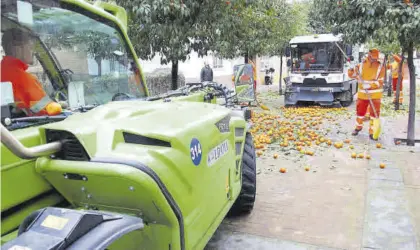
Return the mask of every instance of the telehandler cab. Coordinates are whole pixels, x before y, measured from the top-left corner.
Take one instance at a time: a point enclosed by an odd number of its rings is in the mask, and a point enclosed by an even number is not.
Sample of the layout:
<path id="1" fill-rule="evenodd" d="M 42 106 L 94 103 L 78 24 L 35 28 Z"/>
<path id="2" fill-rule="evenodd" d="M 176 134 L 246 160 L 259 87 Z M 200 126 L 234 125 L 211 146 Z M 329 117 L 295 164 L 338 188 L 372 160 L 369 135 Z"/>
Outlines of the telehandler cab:
<path id="1" fill-rule="evenodd" d="M 254 205 L 256 190 L 256 157 L 248 122 L 251 112 L 235 105 L 235 95 L 220 85 L 212 82 L 192 84 L 160 96 L 150 97 L 133 47 L 127 35 L 127 16 L 124 8 L 108 3 L 100 2 L 90 3 L 79 0 L 35 0 L 29 1 L 1 0 L 1 33 L 13 28 L 29 33 L 33 44 L 33 62 L 25 72 L 36 76 L 47 96 L 64 108 L 57 116 L 27 115 L 16 106 L 15 94 L 21 83 L 2 80 L 1 155 L 1 249 L 125 249 L 169 250 L 184 249 L 203 249 L 227 214 L 237 215 L 250 212 Z M 3 43 L 2 68 L 4 58 L 13 54 Z"/>

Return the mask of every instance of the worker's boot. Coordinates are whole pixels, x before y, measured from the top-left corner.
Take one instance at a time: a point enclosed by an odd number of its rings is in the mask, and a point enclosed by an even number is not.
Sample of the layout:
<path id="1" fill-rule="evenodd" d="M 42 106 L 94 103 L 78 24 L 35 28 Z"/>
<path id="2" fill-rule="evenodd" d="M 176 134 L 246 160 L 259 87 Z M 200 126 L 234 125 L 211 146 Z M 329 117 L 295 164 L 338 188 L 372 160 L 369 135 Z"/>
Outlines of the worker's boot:
<path id="1" fill-rule="evenodd" d="M 369 137 L 371 140 L 378 141 L 378 139 L 374 139 L 372 134 L 370 134 Z"/>
<path id="2" fill-rule="evenodd" d="M 362 129 L 355 129 L 352 133 L 353 136 L 357 136 L 361 130 Z"/>

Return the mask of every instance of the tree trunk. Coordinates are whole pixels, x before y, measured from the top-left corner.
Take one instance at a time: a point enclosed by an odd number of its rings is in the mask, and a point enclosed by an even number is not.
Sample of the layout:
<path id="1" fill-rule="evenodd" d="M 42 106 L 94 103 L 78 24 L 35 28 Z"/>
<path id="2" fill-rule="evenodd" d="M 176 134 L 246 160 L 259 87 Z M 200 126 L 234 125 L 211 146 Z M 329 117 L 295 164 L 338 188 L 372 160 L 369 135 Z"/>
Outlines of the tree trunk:
<path id="1" fill-rule="evenodd" d="M 248 51 L 246 54 L 245 52 L 244 58 L 244 62 L 245 64 L 249 63 L 249 56 Z"/>
<path id="2" fill-rule="evenodd" d="M 102 59 L 100 58 L 95 58 L 96 63 L 97 61 L 98 69 L 98 76 L 101 76 L 102 74 L 102 69 L 101 65 Z"/>
<path id="3" fill-rule="evenodd" d="M 178 89 L 178 61 L 172 61 L 171 79 L 172 80 L 171 89 L 174 90 Z"/>
<path id="4" fill-rule="evenodd" d="M 384 87 L 388 89 L 389 89 L 390 86 L 389 83 L 387 75 L 388 71 L 387 69 L 387 65 L 388 61 L 387 62 L 388 56 L 388 54 L 385 54 L 384 66 L 385 68 L 384 84 Z"/>
<path id="5" fill-rule="evenodd" d="M 401 92 L 400 94 L 400 89 L 402 82 L 402 69 L 404 61 L 404 49 L 401 55 L 401 61 L 399 65 L 398 72 L 398 79 L 396 88 L 395 105 L 395 110 L 399 110 L 399 99 Z"/>
<path id="6" fill-rule="evenodd" d="M 411 43 L 409 48 L 408 49 L 408 59 L 407 59 L 409 71 L 410 79 L 410 88 L 409 101 L 410 99 L 409 106 L 408 128 L 407 131 L 408 131 L 407 136 L 407 145 L 410 146 L 415 146 L 415 118 L 416 96 L 416 80 L 414 63 L 413 56 L 413 44 Z"/>
<path id="7" fill-rule="evenodd" d="M 283 54 L 284 52 L 282 48 L 280 55 L 280 64 L 279 79 L 279 95 L 282 95 L 283 94 L 282 89 L 282 77 L 283 69 L 282 71 L 283 67 Z"/>
<path id="8" fill-rule="evenodd" d="M 389 83 L 387 92 L 387 96 L 390 97 L 392 96 L 392 72 L 388 77 L 388 83 Z"/>

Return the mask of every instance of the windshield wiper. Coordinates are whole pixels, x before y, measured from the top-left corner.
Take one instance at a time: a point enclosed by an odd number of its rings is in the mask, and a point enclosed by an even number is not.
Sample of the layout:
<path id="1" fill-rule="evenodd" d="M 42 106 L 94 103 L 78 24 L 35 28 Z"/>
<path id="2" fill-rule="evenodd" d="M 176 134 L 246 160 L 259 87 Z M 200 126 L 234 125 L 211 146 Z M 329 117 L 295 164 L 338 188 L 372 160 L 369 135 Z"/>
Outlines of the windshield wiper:
<path id="1" fill-rule="evenodd" d="M 73 108 L 70 110 L 74 111 L 78 111 L 84 113 L 82 112 L 86 112 L 95 108 L 99 106 L 99 104 L 93 104 L 89 105 L 86 105 L 80 106 L 76 108 Z"/>
<path id="2" fill-rule="evenodd" d="M 65 119 L 69 116 L 67 115 L 59 115 L 57 116 L 40 116 L 26 117 L 14 118 L 10 119 L 10 124 L 21 122 L 31 122 L 50 121 L 60 121 Z"/>
<path id="3" fill-rule="evenodd" d="M 64 120 L 70 115 L 59 115 L 57 116 L 43 116 L 23 117 L 18 118 L 6 119 L 4 122 L 7 127 L 10 131 L 29 127 L 34 126 L 46 124 L 51 122 L 55 122 Z"/>

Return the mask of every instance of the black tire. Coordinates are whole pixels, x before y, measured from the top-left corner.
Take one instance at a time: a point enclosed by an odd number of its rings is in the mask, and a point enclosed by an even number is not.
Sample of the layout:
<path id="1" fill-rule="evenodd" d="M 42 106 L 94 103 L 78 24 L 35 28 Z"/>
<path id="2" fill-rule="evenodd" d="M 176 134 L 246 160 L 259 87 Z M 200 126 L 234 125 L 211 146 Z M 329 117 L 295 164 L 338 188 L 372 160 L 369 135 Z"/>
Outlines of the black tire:
<path id="1" fill-rule="evenodd" d="M 349 95 L 349 100 L 344 101 L 340 101 L 340 104 L 344 107 L 349 107 L 353 102 L 353 94 L 351 89 L 349 90 L 348 91 L 347 89 L 346 94 Z"/>
<path id="2" fill-rule="evenodd" d="M 247 132 L 246 136 L 243 156 L 241 165 L 242 181 L 241 191 L 237 199 L 230 210 L 228 214 L 230 216 L 237 216 L 242 214 L 246 214 L 251 212 L 254 206 L 256 194 L 256 156 L 253 141 L 252 135 Z"/>

